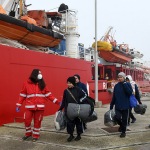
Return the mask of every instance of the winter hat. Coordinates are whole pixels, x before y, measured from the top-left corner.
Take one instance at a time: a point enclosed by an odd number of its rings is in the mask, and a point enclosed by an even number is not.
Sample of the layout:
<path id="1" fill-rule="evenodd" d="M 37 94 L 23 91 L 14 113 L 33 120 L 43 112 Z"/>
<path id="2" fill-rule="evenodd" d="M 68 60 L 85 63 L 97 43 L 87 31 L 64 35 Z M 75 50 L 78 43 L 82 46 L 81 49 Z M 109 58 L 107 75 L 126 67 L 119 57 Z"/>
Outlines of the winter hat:
<path id="1" fill-rule="evenodd" d="M 123 72 L 121 72 L 117 75 L 120 76 L 121 76 L 125 79 L 126 78 L 126 74 Z"/>
<path id="2" fill-rule="evenodd" d="M 80 81 L 80 76 L 77 74 L 73 75 L 78 78 Z"/>
<path id="3" fill-rule="evenodd" d="M 73 75 L 71 78 L 70 76 L 67 80 L 67 82 L 69 82 L 73 84 L 75 86 L 76 85 L 75 81 L 75 77 Z"/>

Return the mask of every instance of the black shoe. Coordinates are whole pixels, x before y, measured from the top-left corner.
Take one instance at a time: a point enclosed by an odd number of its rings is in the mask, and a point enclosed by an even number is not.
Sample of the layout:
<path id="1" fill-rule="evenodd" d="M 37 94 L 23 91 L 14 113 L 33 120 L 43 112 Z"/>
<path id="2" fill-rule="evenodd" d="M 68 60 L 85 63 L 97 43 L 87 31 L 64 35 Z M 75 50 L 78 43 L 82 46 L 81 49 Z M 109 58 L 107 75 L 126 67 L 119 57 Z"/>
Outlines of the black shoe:
<path id="1" fill-rule="evenodd" d="M 35 142 L 39 139 L 37 138 L 33 138 L 32 141 Z"/>
<path id="2" fill-rule="evenodd" d="M 71 142 L 74 138 L 73 134 L 72 136 L 71 134 L 67 140 L 69 142 Z"/>
<path id="3" fill-rule="evenodd" d="M 120 138 L 124 138 L 126 135 L 126 133 L 121 133 Z"/>
<path id="4" fill-rule="evenodd" d="M 133 123 L 137 120 L 136 119 L 137 118 L 132 119 L 131 123 Z"/>
<path id="5" fill-rule="evenodd" d="M 150 128 L 150 124 L 148 127 Z"/>
<path id="6" fill-rule="evenodd" d="M 79 136 L 78 134 L 77 137 L 76 136 L 75 141 L 79 141 L 81 138 L 80 134 Z"/>
<path id="7" fill-rule="evenodd" d="M 30 137 L 32 136 L 25 136 L 21 138 L 23 139 L 21 140 L 26 140 Z"/>

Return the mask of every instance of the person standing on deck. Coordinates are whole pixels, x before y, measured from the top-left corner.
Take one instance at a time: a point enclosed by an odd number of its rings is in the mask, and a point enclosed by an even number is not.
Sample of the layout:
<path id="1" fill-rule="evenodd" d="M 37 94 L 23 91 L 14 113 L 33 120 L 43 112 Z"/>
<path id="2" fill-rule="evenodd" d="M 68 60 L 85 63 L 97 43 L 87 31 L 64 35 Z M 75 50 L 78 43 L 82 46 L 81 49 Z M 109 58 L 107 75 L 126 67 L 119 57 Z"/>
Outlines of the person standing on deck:
<path id="1" fill-rule="evenodd" d="M 76 83 L 76 86 L 82 89 L 87 95 L 88 97 L 88 93 L 86 85 L 80 81 L 80 76 L 77 74 L 74 75 L 74 76 L 76 80 L 75 79 Z M 88 129 L 87 128 L 87 125 L 84 121 L 83 124 L 84 130 Z"/>
<path id="2" fill-rule="evenodd" d="M 26 102 L 25 105 L 26 110 L 25 111 L 24 115 L 25 127 L 26 131 L 25 136 L 21 139 L 26 140 L 32 136 L 32 141 L 34 142 L 38 140 L 40 136 L 40 132 L 41 124 L 43 117 L 45 106 L 45 102 L 48 100 L 52 101 L 54 103 L 59 105 L 60 103 L 51 93 L 47 88 L 43 78 L 42 75 L 41 71 L 38 69 L 33 69 L 33 70 L 29 78 L 23 85 L 22 89 L 20 93 L 19 101 L 16 104 L 16 111 L 19 112 L 22 104 L 23 104 L 24 100 Z M 32 118 L 34 121 L 34 126 L 32 131 L 31 126 Z"/>
<path id="3" fill-rule="evenodd" d="M 133 95 L 134 93 L 135 97 L 140 105 L 141 103 L 142 105 L 141 99 L 140 101 L 140 96 L 139 92 L 138 87 L 135 82 L 135 80 L 134 82 L 131 76 L 132 75 L 127 75 L 126 78 L 126 80 L 128 83 L 129 81 L 131 85 L 133 90 Z M 133 114 L 132 112 L 132 108 L 130 106 L 129 112 L 128 125 L 130 125 L 130 117 L 132 119 L 131 123 L 133 123 L 137 120 L 136 119 Z"/>
<path id="4" fill-rule="evenodd" d="M 114 88 L 112 100 L 110 104 L 110 110 L 113 109 L 114 104 L 115 106 L 115 118 L 117 122 L 120 126 L 118 130 L 120 133 L 121 131 L 120 138 L 122 138 L 126 136 L 126 132 L 128 119 L 130 104 L 130 100 L 129 102 L 130 95 L 132 95 L 133 91 L 130 83 L 126 82 L 125 80 L 126 76 L 124 72 L 120 72 L 118 75 L 118 81 L 119 81 L 115 86 Z"/>

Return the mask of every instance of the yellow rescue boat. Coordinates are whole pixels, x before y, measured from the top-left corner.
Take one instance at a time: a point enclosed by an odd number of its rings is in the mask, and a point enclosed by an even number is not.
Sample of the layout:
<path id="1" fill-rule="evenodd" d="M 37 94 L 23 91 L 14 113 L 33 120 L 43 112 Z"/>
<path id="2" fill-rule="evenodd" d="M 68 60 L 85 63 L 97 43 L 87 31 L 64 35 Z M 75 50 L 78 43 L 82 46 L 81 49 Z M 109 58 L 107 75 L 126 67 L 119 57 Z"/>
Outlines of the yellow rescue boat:
<path id="1" fill-rule="evenodd" d="M 111 44 L 109 42 L 103 41 L 97 41 L 97 50 L 100 51 L 112 51 L 112 49 L 113 49 Z M 93 48 L 95 48 L 95 41 L 92 45 Z"/>

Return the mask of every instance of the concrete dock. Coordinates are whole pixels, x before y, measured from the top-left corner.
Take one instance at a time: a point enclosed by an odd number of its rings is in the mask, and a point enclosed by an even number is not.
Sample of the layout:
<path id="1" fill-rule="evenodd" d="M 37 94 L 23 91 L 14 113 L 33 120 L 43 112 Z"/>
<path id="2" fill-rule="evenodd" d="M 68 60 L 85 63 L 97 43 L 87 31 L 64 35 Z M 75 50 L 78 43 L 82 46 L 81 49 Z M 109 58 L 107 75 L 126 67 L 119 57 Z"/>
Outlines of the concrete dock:
<path id="1" fill-rule="evenodd" d="M 89 150 L 87 149 L 94 150 L 146 150 L 150 150 L 150 128 L 148 127 L 150 123 L 150 97 L 142 97 L 142 103 L 147 105 L 147 109 L 145 115 L 134 114 L 137 119 L 135 123 L 131 123 L 128 127 L 127 135 L 124 139 L 119 137 L 120 133 L 118 131 L 118 127 L 117 125 L 111 128 L 104 126 L 104 116 L 105 112 L 109 110 L 109 105 L 103 105 L 99 108 L 94 108 L 98 115 L 98 120 L 87 124 L 88 129 L 82 134 L 82 140 L 78 141 L 67 142 L 68 135 L 66 130 L 61 131 L 57 132 L 54 127 L 54 115 L 44 117 L 42 124 L 41 132 L 41 136 L 39 140 L 33 143 L 31 138 L 26 141 L 21 141 L 25 131 L 23 123 L 14 123 L 6 124 L 0 128 L 0 150 Z"/>

